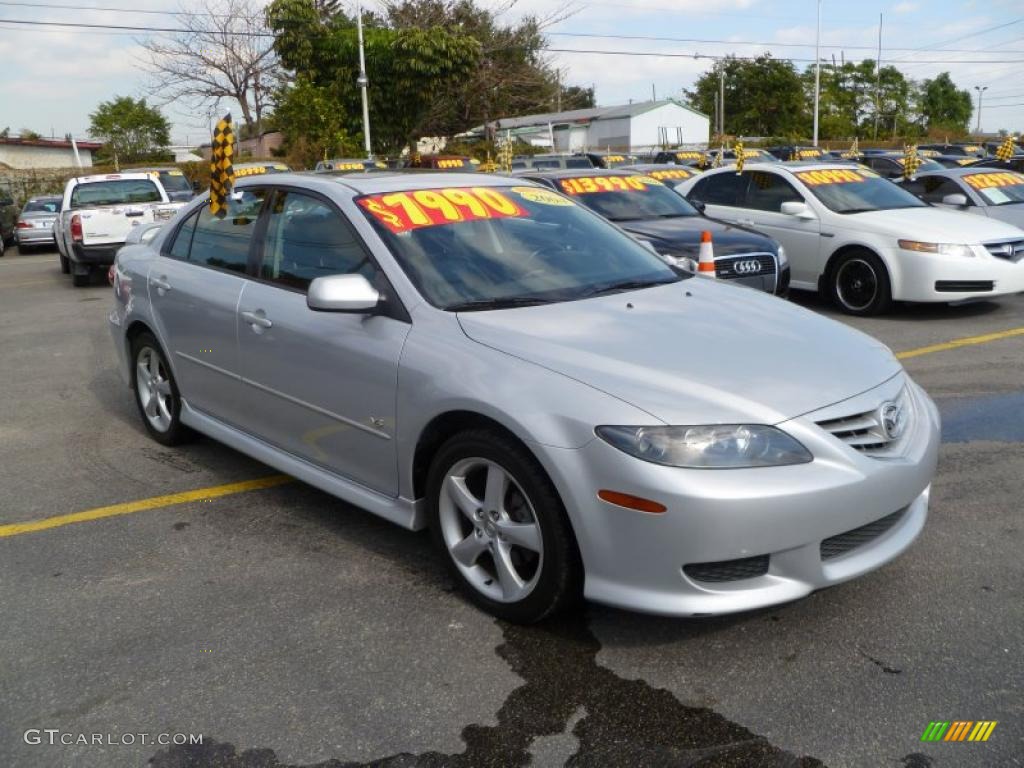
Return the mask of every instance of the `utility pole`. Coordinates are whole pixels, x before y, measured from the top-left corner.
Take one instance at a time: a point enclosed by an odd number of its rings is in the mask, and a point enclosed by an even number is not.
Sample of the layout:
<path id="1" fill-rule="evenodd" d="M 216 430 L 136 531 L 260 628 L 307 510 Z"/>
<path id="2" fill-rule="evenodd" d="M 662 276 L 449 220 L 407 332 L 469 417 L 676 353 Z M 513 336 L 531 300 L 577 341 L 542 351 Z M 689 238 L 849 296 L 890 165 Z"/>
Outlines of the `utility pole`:
<path id="1" fill-rule="evenodd" d="M 562 112 L 562 89 L 560 75 L 560 69 L 556 69 L 556 112 Z"/>
<path id="2" fill-rule="evenodd" d="M 365 151 L 368 158 L 372 158 L 371 140 L 368 107 L 368 79 L 366 75 L 361 3 L 357 3 L 357 26 L 359 57 L 359 75 L 357 79 L 357 84 L 361 90 L 364 143 Z"/>
<path id="3" fill-rule="evenodd" d="M 876 60 L 876 81 L 875 104 L 875 111 L 874 130 L 873 137 L 877 140 L 880 115 L 880 75 L 882 48 L 882 32 L 883 16 L 880 12 L 879 18 L 878 39 L 878 54 Z"/>
<path id="4" fill-rule="evenodd" d="M 981 133 L 981 126 L 982 106 L 983 94 L 988 88 L 988 86 L 975 86 L 975 90 L 978 91 L 978 98 L 977 119 L 975 133 Z"/>
<path id="5" fill-rule="evenodd" d="M 820 82 L 820 75 L 821 71 L 820 62 L 821 13 L 821 0 L 817 1 L 817 27 L 815 49 L 815 79 L 814 102 L 813 133 L 813 146 L 818 147 L 819 131 Z"/>

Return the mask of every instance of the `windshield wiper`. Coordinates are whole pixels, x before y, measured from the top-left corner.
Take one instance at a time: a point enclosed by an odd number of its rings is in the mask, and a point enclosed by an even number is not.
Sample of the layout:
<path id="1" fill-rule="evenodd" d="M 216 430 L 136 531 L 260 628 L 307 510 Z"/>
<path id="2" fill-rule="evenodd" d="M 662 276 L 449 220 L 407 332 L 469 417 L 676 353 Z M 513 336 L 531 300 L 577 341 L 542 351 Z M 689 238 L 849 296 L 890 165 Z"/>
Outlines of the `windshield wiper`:
<path id="1" fill-rule="evenodd" d="M 672 280 L 648 280 L 626 280 L 597 286 L 590 290 L 582 294 L 580 298 L 588 298 L 620 292 L 647 288 L 671 283 L 678 281 Z"/>
<path id="2" fill-rule="evenodd" d="M 522 307 L 551 303 L 552 299 L 531 296 L 513 297 L 475 300 L 445 306 L 445 311 L 461 312 L 466 311 L 481 311 Z"/>

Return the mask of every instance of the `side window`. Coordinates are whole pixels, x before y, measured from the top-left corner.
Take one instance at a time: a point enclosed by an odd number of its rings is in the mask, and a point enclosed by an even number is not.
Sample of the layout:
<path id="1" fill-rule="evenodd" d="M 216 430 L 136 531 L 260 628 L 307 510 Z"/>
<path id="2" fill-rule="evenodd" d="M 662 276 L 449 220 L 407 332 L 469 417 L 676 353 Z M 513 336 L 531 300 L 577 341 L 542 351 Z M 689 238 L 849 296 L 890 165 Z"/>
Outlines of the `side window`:
<path id="1" fill-rule="evenodd" d="M 167 255 L 173 258 L 183 260 L 188 260 L 199 212 L 195 212 L 180 226 L 172 243 L 167 251 Z"/>
<path id="2" fill-rule="evenodd" d="M 279 191 L 275 197 L 270 213 L 259 273 L 261 278 L 292 288 L 305 291 L 312 279 L 327 275 L 360 273 L 373 282 L 377 271 L 367 252 L 338 212 L 318 199 L 294 192 Z"/>
<path id="3" fill-rule="evenodd" d="M 951 179 L 939 177 L 926 177 L 923 179 L 919 179 L 918 183 L 923 185 L 923 192 L 918 195 L 926 202 L 931 203 L 942 203 L 943 198 L 947 195 L 956 194 L 964 194 L 962 189 Z"/>
<path id="4" fill-rule="evenodd" d="M 204 205 L 198 215 L 189 256 L 191 262 L 242 273 L 246 272 L 251 239 L 267 190 L 247 188 L 229 197 L 228 209 L 225 217 L 218 217 L 211 214 L 209 205 Z"/>
<path id="5" fill-rule="evenodd" d="M 887 178 L 892 178 L 902 173 L 900 166 L 894 161 L 890 159 L 881 157 L 868 158 L 868 163 L 869 167 L 881 175 Z"/>
<path id="6" fill-rule="evenodd" d="M 761 171 L 753 171 L 744 173 L 749 176 L 751 183 L 748 188 L 745 207 L 758 210 L 772 212 L 780 212 L 782 203 L 787 202 L 803 202 L 804 198 L 790 183 L 778 174 Z"/>
<path id="7" fill-rule="evenodd" d="M 708 204 L 737 207 L 742 206 L 748 181 L 747 177 L 732 173 L 720 173 L 703 179 L 691 193 L 690 197 Z"/>

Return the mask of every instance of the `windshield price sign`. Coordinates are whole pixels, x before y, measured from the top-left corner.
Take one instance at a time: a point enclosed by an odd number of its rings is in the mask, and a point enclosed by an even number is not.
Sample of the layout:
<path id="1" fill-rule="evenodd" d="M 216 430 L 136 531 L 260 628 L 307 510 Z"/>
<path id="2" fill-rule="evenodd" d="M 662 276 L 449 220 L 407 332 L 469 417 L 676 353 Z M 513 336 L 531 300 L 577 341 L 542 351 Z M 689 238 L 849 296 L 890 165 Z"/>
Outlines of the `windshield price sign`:
<path id="1" fill-rule="evenodd" d="M 357 203 L 392 233 L 400 233 L 422 228 L 460 222 L 499 218 L 521 217 L 526 215 L 526 211 L 500 191 L 494 188 L 474 187 L 408 191 L 368 196 L 358 199 Z"/>

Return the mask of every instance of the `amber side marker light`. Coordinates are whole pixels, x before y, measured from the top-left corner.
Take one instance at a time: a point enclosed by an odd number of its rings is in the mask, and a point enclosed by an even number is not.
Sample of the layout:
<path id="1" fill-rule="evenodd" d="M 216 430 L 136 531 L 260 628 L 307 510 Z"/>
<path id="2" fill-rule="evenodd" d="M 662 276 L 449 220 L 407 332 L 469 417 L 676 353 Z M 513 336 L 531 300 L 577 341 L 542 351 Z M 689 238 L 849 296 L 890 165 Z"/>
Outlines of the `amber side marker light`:
<path id="1" fill-rule="evenodd" d="M 617 506 L 649 513 L 654 513 L 659 514 L 667 511 L 667 507 L 662 504 L 655 501 L 627 494 L 609 490 L 600 490 L 597 495 L 602 500 Z"/>

